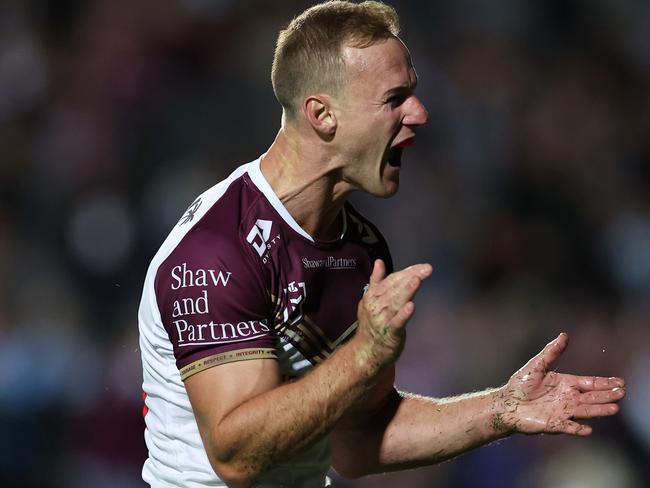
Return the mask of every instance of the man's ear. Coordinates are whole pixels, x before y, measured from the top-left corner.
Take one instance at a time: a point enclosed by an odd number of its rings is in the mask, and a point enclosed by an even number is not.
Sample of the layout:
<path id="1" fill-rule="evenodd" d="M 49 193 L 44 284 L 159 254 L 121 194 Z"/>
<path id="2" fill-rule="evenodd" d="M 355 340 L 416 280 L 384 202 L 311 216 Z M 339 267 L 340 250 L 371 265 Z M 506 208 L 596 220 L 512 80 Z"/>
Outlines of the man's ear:
<path id="1" fill-rule="evenodd" d="M 337 119 L 332 110 L 330 98 L 326 95 L 311 95 L 304 100 L 303 109 L 306 118 L 310 124 L 320 137 L 327 140 L 331 140 L 335 134 L 337 127 Z"/>

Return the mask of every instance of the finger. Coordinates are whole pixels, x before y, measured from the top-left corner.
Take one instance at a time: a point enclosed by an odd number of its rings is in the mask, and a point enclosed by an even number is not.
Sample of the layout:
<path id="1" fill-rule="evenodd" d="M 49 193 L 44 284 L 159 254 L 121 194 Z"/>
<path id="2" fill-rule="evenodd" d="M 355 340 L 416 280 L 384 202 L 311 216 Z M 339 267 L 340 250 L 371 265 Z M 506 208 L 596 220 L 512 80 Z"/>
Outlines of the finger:
<path id="1" fill-rule="evenodd" d="M 431 265 L 415 265 L 390 275 L 375 287 L 370 295 L 371 299 L 373 298 L 383 305 L 380 308 L 391 311 L 391 315 L 395 314 L 401 307 L 413 298 L 419 289 L 422 282 L 422 276 L 427 276 L 431 271 Z"/>
<path id="2" fill-rule="evenodd" d="M 390 325 L 395 328 L 399 328 L 404 327 L 413 315 L 415 311 L 415 305 L 413 302 L 409 301 L 400 308 L 400 309 L 391 320 L 389 324 Z"/>
<path id="3" fill-rule="evenodd" d="M 625 383 L 624 378 L 612 377 L 580 376 L 554 372 L 549 372 L 546 376 L 545 381 L 545 385 L 550 386 L 557 386 L 564 383 L 569 386 L 578 388 L 581 392 L 598 391 L 609 391 L 617 388 L 624 389 Z"/>
<path id="4" fill-rule="evenodd" d="M 616 414 L 619 410 L 619 406 L 614 403 L 607 403 L 609 404 L 587 405 L 581 405 L 575 408 L 572 418 L 590 418 L 610 416 Z"/>
<path id="5" fill-rule="evenodd" d="M 423 280 L 431 276 L 433 269 L 432 265 L 428 263 L 422 263 L 411 266 L 408 268 L 411 273 L 415 273 L 422 280 Z"/>
<path id="6" fill-rule="evenodd" d="M 372 285 L 381 282 L 385 278 L 386 272 L 386 268 L 384 263 L 382 259 L 377 259 L 374 263 L 373 270 L 370 277 L 369 284 Z"/>
<path id="7" fill-rule="evenodd" d="M 531 360 L 532 366 L 545 371 L 549 369 L 554 362 L 559 358 L 568 345 L 568 335 L 563 331 L 557 338 L 547 344 L 541 352 Z"/>
<path id="8" fill-rule="evenodd" d="M 432 273 L 433 267 L 429 264 L 425 263 L 423 264 L 419 264 L 413 265 L 391 274 L 386 278 L 384 286 L 388 288 L 398 286 L 402 283 L 414 277 L 423 280 L 429 277 Z"/>
<path id="9" fill-rule="evenodd" d="M 385 295 L 395 310 L 396 310 L 408 301 L 411 300 L 419 288 L 423 280 L 430 276 L 432 268 L 429 264 L 424 265 L 414 265 L 397 272 L 391 274 L 378 285 L 375 289 L 375 296 Z"/>
<path id="10" fill-rule="evenodd" d="M 410 275 L 416 275 L 419 279 L 423 280 L 427 278 L 432 275 L 433 268 L 430 264 L 426 263 L 421 263 L 419 264 L 413 265 L 406 268 L 403 271 L 407 272 Z"/>
<path id="11" fill-rule="evenodd" d="M 582 391 L 609 390 L 616 388 L 622 388 L 625 386 L 625 382 L 623 378 L 613 377 L 582 376 L 566 375 L 567 377 L 572 376 L 571 379 L 574 385 L 578 387 Z"/>
<path id="12" fill-rule="evenodd" d="M 625 395 L 625 390 L 621 388 L 616 388 L 609 390 L 602 390 L 586 392 L 579 395 L 579 401 L 583 404 L 602 404 L 615 402 L 621 400 Z"/>
<path id="13" fill-rule="evenodd" d="M 549 427 L 547 432 L 554 433 L 562 433 L 572 435 L 583 436 L 587 436 L 592 433 L 592 429 L 589 425 L 581 424 L 577 422 L 570 420 L 565 420 Z"/>

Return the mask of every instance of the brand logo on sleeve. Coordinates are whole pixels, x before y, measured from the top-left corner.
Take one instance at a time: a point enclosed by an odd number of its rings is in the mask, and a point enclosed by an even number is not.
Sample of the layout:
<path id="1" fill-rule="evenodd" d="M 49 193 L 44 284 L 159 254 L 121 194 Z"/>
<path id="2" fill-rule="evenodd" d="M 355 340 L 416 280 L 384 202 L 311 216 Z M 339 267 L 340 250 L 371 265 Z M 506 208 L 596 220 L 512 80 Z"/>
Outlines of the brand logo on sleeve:
<path id="1" fill-rule="evenodd" d="M 189 206 L 184 215 L 181 219 L 180 225 L 183 225 L 187 223 L 192 221 L 196 213 L 200 207 L 202 203 L 200 196 Z"/>
<path id="2" fill-rule="evenodd" d="M 261 219 L 257 219 L 254 225 L 250 230 L 246 238 L 247 242 L 252 245 L 252 246 L 265 264 L 268 261 L 270 248 L 280 240 L 280 233 L 273 237 L 271 234 L 273 223 L 272 221 Z"/>

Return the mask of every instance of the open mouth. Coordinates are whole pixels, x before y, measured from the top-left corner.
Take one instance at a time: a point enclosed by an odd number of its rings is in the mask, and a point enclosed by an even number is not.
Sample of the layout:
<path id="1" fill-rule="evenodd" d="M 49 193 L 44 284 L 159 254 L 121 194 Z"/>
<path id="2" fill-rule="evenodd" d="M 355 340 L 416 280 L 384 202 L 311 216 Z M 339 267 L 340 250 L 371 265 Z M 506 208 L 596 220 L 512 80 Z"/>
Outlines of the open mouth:
<path id="1" fill-rule="evenodd" d="M 401 162 L 403 147 L 399 147 L 395 146 L 395 147 L 390 148 L 388 155 L 388 164 L 395 167 L 401 167 Z"/>
<path id="2" fill-rule="evenodd" d="M 390 148 L 388 154 L 388 164 L 395 167 L 401 167 L 401 162 L 403 150 L 404 148 L 413 144 L 414 142 L 414 137 L 411 137 Z"/>

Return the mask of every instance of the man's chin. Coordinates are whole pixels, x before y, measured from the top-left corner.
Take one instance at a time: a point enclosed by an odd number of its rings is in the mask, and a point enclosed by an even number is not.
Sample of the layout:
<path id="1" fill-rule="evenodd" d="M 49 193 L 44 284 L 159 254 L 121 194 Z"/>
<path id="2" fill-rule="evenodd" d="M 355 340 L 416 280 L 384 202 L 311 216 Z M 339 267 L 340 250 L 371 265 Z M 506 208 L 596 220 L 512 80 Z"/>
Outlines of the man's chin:
<path id="1" fill-rule="evenodd" d="M 387 198 L 392 196 L 397 193 L 399 188 L 400 174 L 400 167 L 387 164 L 384 170 L 382 181 L 383 185 L 384 193 L 381 197 Z"/>
<path id="2" fill-rule="evenodd" d="M 399 186 L 399 181 L 396 182 L 391 184 L 386 193 L 383 197 L 385 198 L 389 198 L 393 196 L 398 192 Z"/>
<path id="3" fill-rule="evenodd" d="M 374 193 L 374 196 L 381 198 L 389 198 L 395 195 L 399 188 L 399 176 L 397 176 L 389 180 L 384 179 L 382 186 L 377 193 Z"/>

